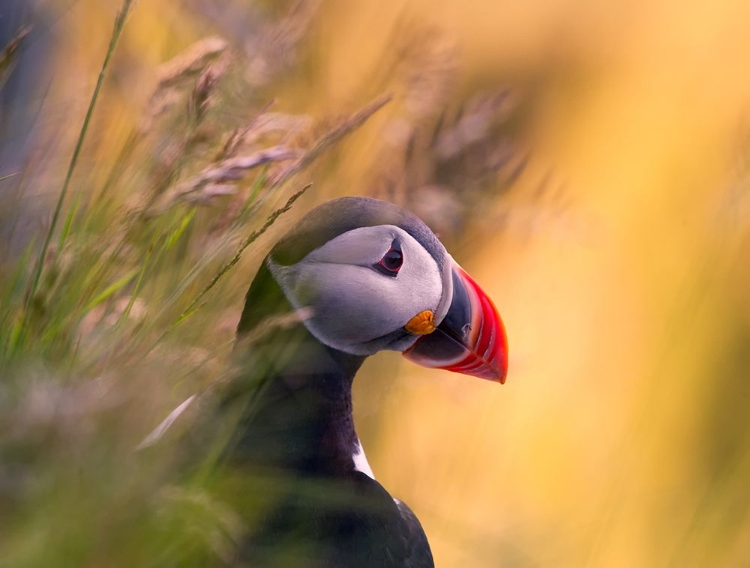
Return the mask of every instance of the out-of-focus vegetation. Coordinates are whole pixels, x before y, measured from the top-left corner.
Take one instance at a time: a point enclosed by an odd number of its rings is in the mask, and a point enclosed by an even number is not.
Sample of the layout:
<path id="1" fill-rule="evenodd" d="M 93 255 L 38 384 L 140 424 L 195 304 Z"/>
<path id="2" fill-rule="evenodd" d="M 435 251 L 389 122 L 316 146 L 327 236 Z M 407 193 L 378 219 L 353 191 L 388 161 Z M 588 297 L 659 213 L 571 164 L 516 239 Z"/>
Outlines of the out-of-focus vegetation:
<path id="1" fill-rule="evenodd" d="M 182 478 L 171 445 L 135 452 L 141 439 L 180 402 L 224 376 L 244 293 L 259 261 L 284 228 L 315 203 L 342 194 L 371 194 L 407 205 L 436 227 L 454 255 L 495 299 L 508 329 L 512 363 L 506 386 L 414 368 L 390 353 L 367 363 L 356 384 L 356 420 L 378 480 L 415 509 L 427 531 L 439 566 L 740 566 L 750 563 L 750 209 L 747 120 L 750 5 L 745 2 L 518 2 L 476 1 L 288 2 L 143 0 L 118 6 L 96 0 L 18 1 L 0 6 L 0 455 L 0 564 L 10 566 L 123 566 L 221 563 L 244 528 L 230 502 L 217 500 L 199 480 Z M 313 186 L 265 232 L 269 217 L 312 181 Z M 112 55 L 87 124 L 86 116 L 106 53 Z M 129 8 L 118 42 L 109 49 L 118 9 Z M 83 125 L 88 125 L 74 169 L 69 168 Z"/>

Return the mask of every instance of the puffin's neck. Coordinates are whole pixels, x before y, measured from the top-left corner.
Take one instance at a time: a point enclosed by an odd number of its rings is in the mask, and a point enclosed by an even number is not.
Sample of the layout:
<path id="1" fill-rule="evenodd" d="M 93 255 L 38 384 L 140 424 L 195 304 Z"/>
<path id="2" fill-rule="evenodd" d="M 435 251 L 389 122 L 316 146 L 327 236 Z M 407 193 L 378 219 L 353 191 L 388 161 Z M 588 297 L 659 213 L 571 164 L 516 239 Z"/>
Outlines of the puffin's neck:
<path id="1" fill-rule="evenodd" d="M 264 342 L 249 360 L 253 367 L 247 371 L 254 375 L 260 368 L 266 367 L 262 378 L 252 377 L 258 388 L 239 426 L 236 450 L 250 462 L 309 474 L 341 476 L 349 475 L 357 469 L 354 457 L 362 453 L 354 425 L 352 411 L 352 385 L 354 376 L 364 359 L 339 352 L 321 344 L 299 323 L 293 328 L 275 334 L 269 342 Z"/>
<path id="2" fill-rule="evenodd" d="M 238 343 L 238 350 L 242 350 L 240 363 L 245 384 L 250 395 L 244 398 L 247 402 L 234 439 L 232 458 L 250 463 L 317 475 L 350 475 L 356 470 L 354 456 L 361 455 L 359 471 L 363 471 L 363 455 L 355 430 L 352 413 L 352 385 L 354 376 L 366 357 L 350 355 L 323 345 L 300 322 L 288 327 L 277 327 L 264 334 L 262 339 L 247 346 Z M 291 312 L 291 307 L 263 264 L 251 287 L 238 329 L 239 336 L 251 336 L 261 323 L 271 317 Z"/>

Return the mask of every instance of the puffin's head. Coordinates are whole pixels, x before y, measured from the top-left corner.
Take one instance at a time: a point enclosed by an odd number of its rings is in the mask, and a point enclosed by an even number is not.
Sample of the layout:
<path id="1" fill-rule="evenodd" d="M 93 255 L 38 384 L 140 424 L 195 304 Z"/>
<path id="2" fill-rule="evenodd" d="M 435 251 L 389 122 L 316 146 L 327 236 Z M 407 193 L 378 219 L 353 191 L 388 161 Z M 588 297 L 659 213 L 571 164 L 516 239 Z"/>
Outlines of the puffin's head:
<path id="1" fill-rule="evenodd" d="M 313 210 L 292 230 L 278 242 L 266 259 L 266 266 L 292 307 L 308 309 L 304 324 L 317 340 L 330 347 L 352 355 L 368 356 L 382 350 L 399 350 L 409 359 L 423 366 L 440 368 L 497 381 L 504 382 L 507 370 L 507 341 L 502 321 L 492 302 L 452 258 L 431 230 L 418 218 L 393 204 L 369 198 L 348 197 L 330 201 Z"/>

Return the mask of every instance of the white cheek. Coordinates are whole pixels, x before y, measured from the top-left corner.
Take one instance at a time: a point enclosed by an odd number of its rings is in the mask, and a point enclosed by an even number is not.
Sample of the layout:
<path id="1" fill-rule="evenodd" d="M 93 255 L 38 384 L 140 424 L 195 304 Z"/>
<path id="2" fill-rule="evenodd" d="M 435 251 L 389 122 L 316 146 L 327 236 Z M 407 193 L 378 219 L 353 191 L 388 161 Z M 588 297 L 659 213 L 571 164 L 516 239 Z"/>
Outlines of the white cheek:
<path id="1" fill-rule="evenodd" d="M 409 307 L 409 315 L 404 324 L 412 317 L 423 310 L 437 311 L 443 293 L 442 278 L 435 261 L 416 241 L 408 241 L 403 244 L 404 263 L 396 279 L 399 288 L 400 300 L 404 305 Z"/>
<path id="2" fill-rule="evenodd" d="M 381 349 L 403 349 L 408 347 L 410 337 L 406 336 L 403 341 L 394 343 L 392 336 L 384 343 L 377 340 L 403 328 L 410 319 L 424 310 L 439 311 L 443 294 L 443 281 L 436 262 L 426 250 L 409 235 L 397 227 L 383 226 L 355 230 L 331 241 L 295 265 L 283 266 L 269 261 L 269 268 L 295 308 L 311 308 L 312 314 L 305 322 L 306 327 L 320 341 L 329 346 L 352 354 L 369 355 Z M 385 275 L 372 267 L 387 249 L 397 236 L 401 245 L 404 262 L 396 277 Z"/>
<path id="3" fill-rule="evenodd" d="M 411 303 L 403 298 L 403 288 L 397 280 L 380 274 L 371 268 L 347 265 L 312 264 L 302 267 L 299 276 L 300 285 L 291 291 L 300 304 L 312 306 L 313 314 L 308 324 L 321 335 L 320 339 L 330 343 L 361 343 L 387 334 L 403 326 L 414 315 Z"/>

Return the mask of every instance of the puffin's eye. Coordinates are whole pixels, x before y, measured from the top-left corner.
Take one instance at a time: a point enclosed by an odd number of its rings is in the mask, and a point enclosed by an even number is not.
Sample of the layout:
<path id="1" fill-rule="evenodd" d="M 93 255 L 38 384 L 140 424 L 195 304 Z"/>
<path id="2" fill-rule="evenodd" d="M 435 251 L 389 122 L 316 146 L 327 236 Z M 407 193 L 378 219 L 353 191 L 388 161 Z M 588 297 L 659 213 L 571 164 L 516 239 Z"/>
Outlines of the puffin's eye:
<path id="1" fill-rule="evenodd" d="M 380 271 L 380 272 L 389 276 L 395 277 L 399 271 L 403 263 L 403 255 L 401 251 L 392 247 L 374 267 Z"/>

